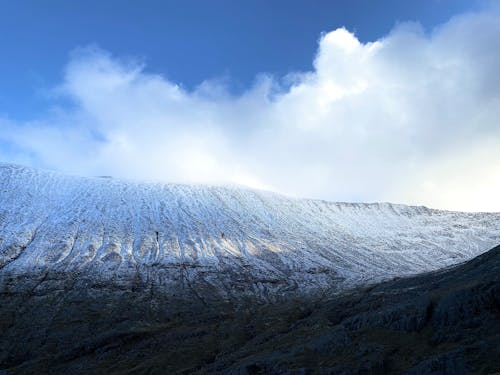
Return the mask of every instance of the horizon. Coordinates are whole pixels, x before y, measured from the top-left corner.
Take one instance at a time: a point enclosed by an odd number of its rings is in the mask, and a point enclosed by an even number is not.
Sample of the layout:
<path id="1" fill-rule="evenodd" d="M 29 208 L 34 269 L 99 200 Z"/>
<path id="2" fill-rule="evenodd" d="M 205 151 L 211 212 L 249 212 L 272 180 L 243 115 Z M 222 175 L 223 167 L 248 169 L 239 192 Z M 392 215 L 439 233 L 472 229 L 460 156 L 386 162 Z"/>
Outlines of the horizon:
<path id="1" fill-rule="evenodd" d="M 353 203 L 388 202 L 446 210 L 473 212 L 500 212 L 500 162 L 500 82 L 496 71 L 500 63 L 500 54 L 494 47 L 500 40 L 500 7 L 492 1 L 428 1 L 418 5 L 388 1 L 376 7 L 360 0 L 353 4 L 318 2 L 315 8 L 299 2 L 273 4 L 231 5 L 223 0 L 207 6 L 194 2 L 183 6 L 152 1 L 146 7 L 128 6 L 103 12 L 97 1 L 82 7 L 53 1 L 45 8 L 29 2 L 18 5 L 4 3 L 4 17 L 17 13 L 27 29 L 6 21 L 1 28 L 7 59 L 1 64 L 0 76 L 5 85 L 0 90 L 0 161 L 85 177 L 107 175 L 126 180 L 213 185 L 234 184 L 300 198 Z M 76 20 L 80 11 L 83 21 L 69 26 L 68 20 Z M 374 20 L 367 10 L 385 15 Z M 135 13 L 144 18 L 129 19 Z M 52 22 L 45 32 L 39 29 Z M 157 47 L 164 37 L 165 47 Z"/>

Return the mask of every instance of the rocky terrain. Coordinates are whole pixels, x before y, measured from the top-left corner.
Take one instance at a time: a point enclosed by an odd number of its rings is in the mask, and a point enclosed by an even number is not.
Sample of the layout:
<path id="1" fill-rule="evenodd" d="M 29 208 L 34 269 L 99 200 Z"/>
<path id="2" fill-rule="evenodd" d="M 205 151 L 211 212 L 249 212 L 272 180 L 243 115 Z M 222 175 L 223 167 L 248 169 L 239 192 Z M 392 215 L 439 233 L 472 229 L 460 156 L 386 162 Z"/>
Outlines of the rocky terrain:
<path id="1" fill-rule="evenodd" d="M 199 300 L 176 298 L 160 293 L 148 294 L 138 285 L 131 290 L 109 285 L 81 285 L 79 280 L 60 280 L 56 284 L 50 275 L 42 284 L 64 285 L 64 289 L 35 288 L 2 293 L 0 311 L 0 368 L 11 374 L 173 374 L 178 373 L 289 374 L 495 374 L 500 370 L 500 246 L 473 260 L 452 268 L 409 278 L 404 278 L 321 298 L 291 298 L 278 303 L 262 303 L 256 298 L 233 303 L 220 300 L 203 303 Z"/>

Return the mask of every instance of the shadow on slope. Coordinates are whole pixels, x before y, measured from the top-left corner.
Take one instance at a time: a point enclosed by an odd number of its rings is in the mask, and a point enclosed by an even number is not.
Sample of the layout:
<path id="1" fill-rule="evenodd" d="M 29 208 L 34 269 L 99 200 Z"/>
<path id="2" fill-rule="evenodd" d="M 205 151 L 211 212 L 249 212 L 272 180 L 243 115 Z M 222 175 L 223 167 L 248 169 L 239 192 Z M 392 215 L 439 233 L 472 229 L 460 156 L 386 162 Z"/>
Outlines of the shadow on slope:
<path id="1" fill-rule="evenodd" d="M 392 281 L 338 295 L 326 295 L 320 298 L 295 298 L 272 304 L 263 304 L 251 299 L 235 303 L 213 300 L 209 304 L 193 298 L 167 296 L 145 285 L 124 289 L 114 285 L 94 285 L 78 280 L 78 274 L 67 277 L 45 275 L 29 287 L 18 289 L 7 288 L 8 280 L 3 280 L 0 311 L 0 368 L 11 374 L 67 373 L 146 374 L 224 372 L 238 374 L 292 373 L 371 374 L 447 374 L 494 373 L 500 371 L 500 246 L 466 263 L 441 271 Z"/>

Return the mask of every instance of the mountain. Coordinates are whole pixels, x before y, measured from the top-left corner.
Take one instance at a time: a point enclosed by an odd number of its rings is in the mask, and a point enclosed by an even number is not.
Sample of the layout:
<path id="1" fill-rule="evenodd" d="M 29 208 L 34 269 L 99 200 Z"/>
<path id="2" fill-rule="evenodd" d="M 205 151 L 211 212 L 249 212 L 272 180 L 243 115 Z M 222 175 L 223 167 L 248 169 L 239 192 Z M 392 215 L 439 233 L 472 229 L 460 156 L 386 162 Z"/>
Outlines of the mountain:
<path id="1" fill-rule="evenodd" d="M 305 373 L 338 374 L 461 374 L 498 372 L 500 333 L 500 246 L 485 252 L 500 241 L 500 213 L 461 213 L 390 204 L 354 204 L 290 198 L 267 192 L 234 187 L 140 183 L 104 178 L 80 178 L 8 164 L 0 164 L 0 373 L 15 374 L 65 373 L 78 374 L 162 374 L 166 373 L 301 374 Z"/>
<path id="2" fill-rule="evenodd" d="M 26 281 L 41 280 L 48 277 L 63 278 L 72 273 L 94 284 L 106 283 L 125 288 L 135 284 L 203 299 L 213 295 L 227 299 L 256 296 L 266 300 L 303 292 L 338 291 L 387 279 L 434 270 L 468 260 L 500 242 L 500 213 L 461 213 L 385 203 L 366 204 L 330 202 L 291 198 L 267 192 L 242 188 L 194 185 L 138 183 L 106 178 L 80 178 L 8 164 L 0 164 L 0 271 L 4 286 L 15 287 Z M 4 280 L 16 280 L 16 285 Z"/>

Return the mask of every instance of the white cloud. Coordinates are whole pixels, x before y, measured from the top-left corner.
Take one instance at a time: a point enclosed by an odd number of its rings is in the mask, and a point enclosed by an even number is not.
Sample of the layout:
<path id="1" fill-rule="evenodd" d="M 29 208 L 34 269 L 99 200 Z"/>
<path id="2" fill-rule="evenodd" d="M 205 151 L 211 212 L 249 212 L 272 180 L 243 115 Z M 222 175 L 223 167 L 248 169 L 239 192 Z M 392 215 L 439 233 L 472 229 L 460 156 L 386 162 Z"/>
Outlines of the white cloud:
<path id="1" fill-rule="evenodd" d="M 232 182 L 303 196 L 344 201 L 395 201 L 451 209 L 500 211 L 500 141 L 500 32 L 500 12 L 491 10 L 457 17 L 428 34 L 415 23 L 400 24 L 386 37 L 372 43 L 363 44 L 349 31 L 340 29 L 324 34 L 320 40 L 313 71 L 293 74 L 283 79 L 293 84 L 284 90 L 273 77 L 262 75 L 250 90 L 238 96 L 230 95 L 219 81 L 206 81 L 193 91 L 187 91 L 161 76 L 149 73 L 140 62 L 118 60 L 102 50 L 91 48 L 76 51 L 69 61 L 63 83 L 55 90 L 60 97 L 71 100 L 72 106 L 55 109 L 47 116 L 28 123 L 0 122 L 0 156 L 7 160 L 47 167 L 75 174 L 102 175 L 153 180 L 219 183 Z M 9 151 L 1 150 L 3 144 L 9 144 Z"/>

